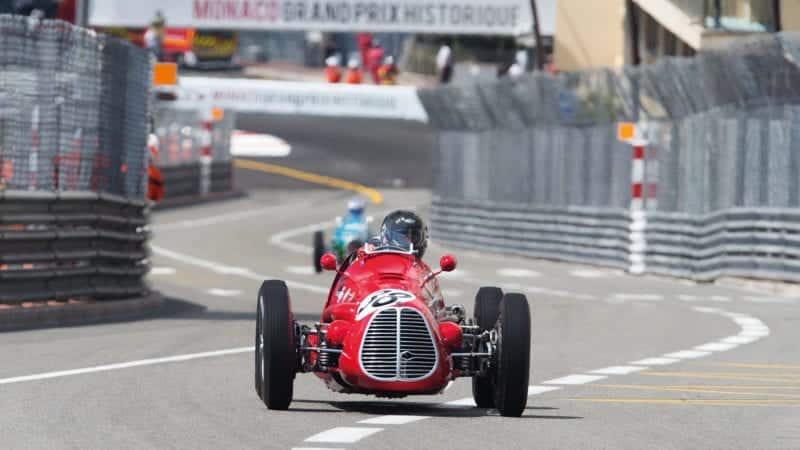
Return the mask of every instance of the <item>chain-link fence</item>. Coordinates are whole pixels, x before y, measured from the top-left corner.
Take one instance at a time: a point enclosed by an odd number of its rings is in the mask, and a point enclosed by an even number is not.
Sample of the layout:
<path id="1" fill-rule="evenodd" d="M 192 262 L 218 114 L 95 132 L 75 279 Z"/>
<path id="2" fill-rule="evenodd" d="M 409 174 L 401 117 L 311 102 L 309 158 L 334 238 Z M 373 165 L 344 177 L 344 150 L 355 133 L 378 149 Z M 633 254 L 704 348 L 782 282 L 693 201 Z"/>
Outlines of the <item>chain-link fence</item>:
<path id="1" fill-rule="evenodd" d="M 464 215 L 489 215 L 488 205 L 501 205 L 538 222 L 546 215 L 570 215 L 573 208 L 592 208 L 580 214 L 585 221 L 592 210 L 628 212 L 632 194 L 632 146 L 616 141 L 617 123 L 624 120 L 644 124 L 648 144 L 643 186 L 653 187 L 654 201 L 646 201 L 648 236 L 659 243 L 644 250 L 650 269 L 704 279 L 729 274 L 794 278 L 786 261 L 800 258 L 800 251 L 794 252 L 791 208 L 800 207 L 800 36 L 788 33 L 743 40 L 728 48 L 708 51 L 690 59 L 668 58 L 647 66 L 551 75 L 537 74 L 468 86 L 452 86 L 419 92 L 434 127 L 439 130 L 438 153 L 435 165 L 433 232 L 441 240 L 454 235 L 476 247 L 514 248 L 520 253 L 532 242 L 565 247 L 564 238 L 583 249 L 580 258 L 564 258 L 608 264 L 605 247 L 567 226 L 561 236 L 545 236 L 516 228 L 514 245 L 502 245 L 500 234 L 487 241 L 488 234 L 504 229 L 498 221 L 463 221 Z M 627 254 L 638 242 L 622 239 L 614 243 L 616 249 Z M 602 228 L 604 219 L 597 213 L 591 223 Z M 664 238 L 680 228 L 679 240 Z M 608 226 L 609 234 L 619 227 Z M 759 239 L 739 239 L 746 235 Z"/>
<path id="2" fill-rule="evenodd" d="M 47 191 L 84 191 L 105 192 L 137 199 L 144 198 L 146 170 L 146 129 L 150 80 L 150 62 L 146 52 L 127 43 L 58 21 L 41 21 L 25 17 L 0 15 L 0 170 L 0 187 L 9 190 Z"/>
<path id="3" fill-rule="evenodd" d="M 211 112 L 200 107 L 190 109 L 176 108 L 166 102 L 155 107 L 153 111 L 154 131 L 159 140 L 160 153 L 158 165 L 167 167 L 171 166 L 196 164 L 200 159 L 206 146 L 205 133 L 210 132 L 210 148 L 212 159 L 216 161 L 227 161 L 231 160 L 230 147 L 230 140 L 235 127 L 235 113 L 231 111 L 225 111 L 221 119 L 210 120 L 207 116 Z"/>

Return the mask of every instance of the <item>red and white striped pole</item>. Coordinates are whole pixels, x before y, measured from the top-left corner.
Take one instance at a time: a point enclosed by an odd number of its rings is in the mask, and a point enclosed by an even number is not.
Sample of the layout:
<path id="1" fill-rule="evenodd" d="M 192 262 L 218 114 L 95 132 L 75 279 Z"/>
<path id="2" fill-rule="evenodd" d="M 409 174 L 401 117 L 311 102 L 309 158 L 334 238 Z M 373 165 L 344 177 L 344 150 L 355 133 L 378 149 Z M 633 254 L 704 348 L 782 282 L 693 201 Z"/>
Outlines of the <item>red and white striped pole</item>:
<path id="1" fill-rule="evenodd" d="M 203 117 L 202 128 L 200 138 L 201 150 L 199 158 L 200 164 L 200 195 L 204 196 L 209 194 L 211 190 L 211 177 L 213 133 L 215 118 L 215 113 L 212 109 Z"/>
<path id="2" fill-rule="evenodd" d="M 646 238 L 647 220 L 646 210 L 652 210 L 657 208 L 657 175 L 658 169 L 654 151 L 649 148 L 649 142 L 646 137 L 644 124 L 636 124 L 626 123 L 619 125 L 618 134 L 619 139 L 628 142 L 631 146 L 632 151 L 631 180 L 631 195 L 630 206 L 631 222 L 629 228 L 629 272 L 635 274 L 643 274 L 646 270 L 646 258 L 647 242 Z"/>

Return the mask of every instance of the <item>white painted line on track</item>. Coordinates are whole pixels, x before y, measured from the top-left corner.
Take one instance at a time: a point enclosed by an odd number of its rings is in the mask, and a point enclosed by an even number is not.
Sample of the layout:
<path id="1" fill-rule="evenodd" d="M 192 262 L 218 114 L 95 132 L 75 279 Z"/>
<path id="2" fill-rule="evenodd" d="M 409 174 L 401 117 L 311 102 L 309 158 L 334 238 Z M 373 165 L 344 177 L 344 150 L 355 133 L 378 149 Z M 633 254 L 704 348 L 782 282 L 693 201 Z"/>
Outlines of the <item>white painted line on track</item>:
<path id="1" fill-rule="evenodd" d="M 659 366 L 672 364 L 680 361 L 679 359 L 671 358 L 666 358 L 660 357 L 662 358 L 648 358 L 636 361 L 629 362 L 629 364 L 637 365 L 650 366 L 655 365 Z"/>
<path id="2" fill-rule="evenodd" d="M 796 300 L 791 298 L 769 297 L 747 297 L 743 299 L 748 302 L 754 303 L 769 304 L 792 304 L 796 303 Z"/>
<path id="3" fill-rule="evenodd" d="M 543 382 L 543 384 L 570 385 L 577 385 L 591 383 L 603 379 L 607 378 L 607 376 L 597 375 L 574 374 L 567 376 L 549 380 Z"/>
<path id="4" fill-rule="evenodd" d="M 687 302 L 696 302 L 700 300 L 700 298 L 694 295 L 679 295 L 678 298 L 679 300 Z"/>
<path id="5" fill-rule="evenodd" d="M 542 276 L 540 273 L 532 270 L 520 268 L 501 268 L 496 271 L 497 275 L 502 277 L 521 278 L 530 278 Z"/>
<path id="6" fill-rule="evenodd" d="M 176 269 L 175 269 L 171 267 L 152 267 L 150 270 L 150 275 L 157 276 L 164 276 L 173 275 L 176 273 Z"/>
<path id="7" fill-rule="evenodd" d="M 559 390 L 563 388 L 556 386 L 550 386 L 530 385 L 528 388 L 528 396 L 532 396 L 537 395 L 544 393 Z"/>
<path id="8" fill-rule="evenodd" d="M 663 356 L 668 358 L 683 359 L 698 359 L 707 356 L 712 352 L 689 350 L 682 351 L 664 354 Z"/>
<path id="9" fill-rule="evenodd" d="M 359 421 L 360 424 L 377 425 L 402 425 L 426 419 L 430 418 L 430 416 L 406 415 L 385 415 L 369 419 Z"/>
<path id="10" fill-rule="evenodd" d="M 475 400 L 471 397 L 467 398 L 464 398 L 457 400 L 445 402 L 444 405 L 449 406 L 470 406 L 475 407 L 476 405 Z"/>
<path id="11" fill-rule="evenodd" d="M 315 269 L 309 265 L 307 266 L 290 266 L 286 267 L 286 272 L 297 275 L 315 275 Z"/>
<path id="12" fill-rule="evenodd" d="M 739 346 L 737 345 L 739 344 L 718 342 L 714 342 L 695 347 L 694 349 L 699 351 L 708 352 L 717 352 L 728 351 Z"/>
<path id="13" fill-rule="evenodd" d="M 725 296 L 716 295 L 710 297 L 709 300 L 713 302 L 729 302 L 733 301 L 729 297 Z"/>
<path id="14" fill-rule="evenodd" d="M 305 442 L 336 443 L 354 443 L 359 441 L 362 439 L 382 431 L 382 428 L 352 427 L 337 427 L 321 432 L 306 439 Z"/>
<path id="15" fill-rule="evenodd" d="M 620 276 L 622 272 L 617 272 L 613 271 L 596 269 L 576 269 L 568 272 L 568 274 L 575 277 L 592 279 L 607 278 L 613 276 Z"/>
<path id="16" fill-rule="evenodd" d="M 238 296 L 242 294 L 241 290 L 232 289 L 211 288 L 207 292 L 211 295 L 222 297 L 234 297 Z"/>
<path id="17" fill-rule="evenodd" d="M 0 385 L 34 381 L 80 375 L 138 367 L 171 363 L 179 362 L 245 353 L 254 351 L 254 347 L 242 347 L 236 348 L 214 351 L 140 360 L 68 370 L 41 373 L 37 374 L 0 379 Z"/>
<path id="18" fill-rule="evenodd" d="M 338 447 L 340 448 L 322 447 L 294 447 L 290 450 L 345 450 L 344 448 Z"/>
<path id="19" fill-rule="evenodd" d="M 612 366 L 606 368 L 594 370 L 588 373 L 594 374 L 603 375 L 625 375 L 647 369 L 647 367 L 639 366 Z"/>
<path id="20" fill-rule="evenodd" d="M 268 214 L 273 213 L 277 210 L 278 206 L 274 206 L 258 209 L 231 213 L 203 218 L 182 221 L 163 224 L 154 224 L 150 226 L 153 231 L 169 231 L 187 229 L 194 229 L 199 227 L 216 225 L 220 224 L 233 222 Z"/>
<path id="21" fill-rule="evenodd" d="M 623 293 L 613 294 L 613 298 L 624 301 L 660 301 L 664 299 L 663 295 L 655 294 L 637 294 Z"/>
<path id="22" fill-rule="evenodd" d="M 283 231 L 270 236 L 270 243 L 278 247 L 291 252 L 311 255 L 313 252 L 313 246 L 288 242 L 289 239 L 306 234 L 310 243 L 313 232 L 334 226 L 336 222 L 332 220 L 326 221 L 295 228 Z"/>
<path id="23" fill-rule="evenodd" d="M 756 341 L 760 339 L 759 337 L 755 336 L 742 336 L 736 335 L 738 336 L 732 336 L 721 340 L 722 343 L 738 344 L 742 345 L 751 343 Z"/>
<path id="24" fill-rule="evenodd" d="M 230 145 L 230 152 L 232 156 L 255 157 L 288 157 L 291 153 L 291 146 L 284 140 L 273 135 L 236 130 L 231 134 Z"/>
<path id="25" fill-rule="evenodd" d="M 150 247 L 154 254 L 181 262 L 190 265 L 210 270 L 220 274 L 237 276 L 248 279 L 254 280 L 259 282 L 268 279 L 281 279 L 271 275 L 256 273 L 248 269 L 229 266 L 216 262 L 188 255 L 163 248 L 152 244 Z M 328 294 L 330 288 L 296 281 L 284 280 L 289 288 L 303 290 L 319 294 Z"/>

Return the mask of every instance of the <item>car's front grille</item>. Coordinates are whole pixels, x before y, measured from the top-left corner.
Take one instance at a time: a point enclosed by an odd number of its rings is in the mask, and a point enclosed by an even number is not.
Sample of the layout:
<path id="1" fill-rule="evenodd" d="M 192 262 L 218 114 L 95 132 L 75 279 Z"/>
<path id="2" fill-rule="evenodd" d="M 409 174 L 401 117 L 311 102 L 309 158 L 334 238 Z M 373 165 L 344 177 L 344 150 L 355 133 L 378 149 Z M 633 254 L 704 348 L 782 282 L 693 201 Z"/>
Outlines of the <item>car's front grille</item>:
<path id="1" fill-rule="evenodd" d="M 371 377 L 382 380 L 417 380 L 427 377 L 435 368 L 437 360 L 437 352 L 425 319 L 418 311 L 408 308 L 389 308 L 376 313 L 369 325 L 363 341 L 360 356 L 363 369 Z"/>

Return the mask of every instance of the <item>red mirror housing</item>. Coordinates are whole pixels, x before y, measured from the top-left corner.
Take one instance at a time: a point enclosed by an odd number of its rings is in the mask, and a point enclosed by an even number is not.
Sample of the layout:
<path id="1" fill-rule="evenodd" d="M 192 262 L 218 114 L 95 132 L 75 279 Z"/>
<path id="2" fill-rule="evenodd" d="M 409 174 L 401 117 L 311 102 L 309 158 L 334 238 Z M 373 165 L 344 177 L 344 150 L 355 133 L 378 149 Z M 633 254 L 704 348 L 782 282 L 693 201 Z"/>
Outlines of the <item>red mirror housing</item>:
<path id="1" fill-rule="evenodd" d="M 457 260 L 453 255 L 447 254 L 440 258 L 440 267 L 443 272 L 451 272 L 455 270 L 457 266 Z"/>
<path id="2" fill-rule="evenodd" d="M 320 260 L 320 264 L 323 269 L 327 271 L 337 271 L 337 260 L 336 256 L 332 253 L 326 253 L 321 256 Z"/>

